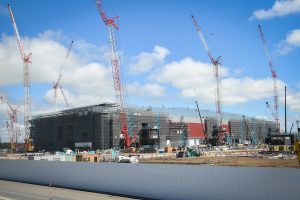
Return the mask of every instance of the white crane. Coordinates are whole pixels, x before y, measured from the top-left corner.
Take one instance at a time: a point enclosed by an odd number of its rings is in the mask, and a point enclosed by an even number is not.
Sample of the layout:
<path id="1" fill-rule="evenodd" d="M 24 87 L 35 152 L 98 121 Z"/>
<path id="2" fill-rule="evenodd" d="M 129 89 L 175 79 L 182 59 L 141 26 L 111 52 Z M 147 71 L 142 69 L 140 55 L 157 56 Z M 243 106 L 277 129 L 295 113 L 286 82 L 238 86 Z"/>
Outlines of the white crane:
<path id="1" fill-rule="evenodd" d="M 65 102 L 66 106 L 69 106 L 69 104 L 67 100 L 66 96 L 62 88 L 61 84 L 62 72 L 60 71 L 58 78 L 56 82 L 53 82 L 53 86 L 52 87 L 54 91 L 53 104 L 53 111 L 55 112 L 57 109 L 57 93 L 58 89 L 60 90 Z M 65 57 L 64 58 L 62 66 L 63 67 L 65 62 L 69 56 L 73 45 L 73 41 L 72 41 L 69 47 Z"/>
<path id="2" fill-rule="evenodd" d="M 31 57 L 32 53 L 26 54 L 25 54 L 24 50 L 20 37 L 18 29 L 16 23 L 13 13 L 9 4 L 8 5 L 8 9 L 10 14 L 11 20 L 15 33 L 17 40 L 18 45 L 21 57 L 23 64 L 24 88 L 24 116 L 25 140 L 25 144 L 30 137 L 30 124 L 29 120 L 30 104 L 30 89 L 29 91 L 30 85 L 30 74 L 29 65 L 31 62 Z"/>

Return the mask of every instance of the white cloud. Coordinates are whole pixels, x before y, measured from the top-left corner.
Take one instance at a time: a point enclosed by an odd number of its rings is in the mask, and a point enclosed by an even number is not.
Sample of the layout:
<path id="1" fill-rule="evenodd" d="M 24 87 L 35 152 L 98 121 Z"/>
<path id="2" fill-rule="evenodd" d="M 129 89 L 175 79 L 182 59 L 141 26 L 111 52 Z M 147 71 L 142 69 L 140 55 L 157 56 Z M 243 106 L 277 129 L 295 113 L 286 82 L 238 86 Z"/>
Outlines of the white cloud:
<path id="1" fill-rule="evenodd" d="M 174 87 L 180 89 L 182 97 L 187 98 L 191 98 L 197 96 L 198 93 L 204 98 L 206 102 L 210 102 L 214 97 L 214 88 L 213 67 L 209 64 L 198 61 L 196 61 L 191 58 L 186 58 L 178 62 L 172 62 L 165 65 L 160 71 L 156 72 L 150 76 L 151 81 L 156 81 L 160 83 L 169 83 Z M 227 69 L 223 67 L 219 67 L 220 77 L 227 75 Z M 159 74 L 159 76 L 156 75 Z"/>
<path id="2" fill-rule="evenodd" d="M 279 17 L 288 15 L 298 13 L 300 12 L 300 0 L 285 0 L 287 1 L 281 0 L 283 1 L 276 0 L 272 8 L 266 10 L 264 9 L 256 10 L 250 18 L 251 19 L 257 19 L 261 20 L 274 18 L 275 17 Z"/>
<path id="3" fill-rule="evenodd" d="M 277 45 L 276 53 L 280 55 L 285 55 L 291 52 L 295 48 L 300 47 L 300 29 L 297 29 L 290 31 L 287 35 L 285 40 L 282 41 L 278 44 Z"/>
<path id="4" fill-rule="evenodd" d="M 167 64 L 159 71 L 160 76 L 153 75 L 149 76 L 151 80 L 161 83 L 167 83 L 180 90 L 182 98 L 200 98 L 203 102 L 210 103 L 214 102 L 215 96 L 215 90 L 213 72 L 213 67 L 209 64 L 194 60 L 190 58 L 186 58 L 180 61 Z M 271 78 L 261 79 L 254 79 L 249 77 L 235 78 L 228 76 L 228 69 L 221 66 L 220 69 L 222 103 L 226 105 L 231 105 L 248 102 L 248 101 L 270 97 L 273 93 L 273 81 Z M 279 80 L 278 83 L 278 88 L 280 89 L 284 88 L 284 83 Z"/>
<path id="5" fill-rule="evenodd" d="M 154 83 L 150 83 L 143 85 L 136 81 L 137 82 L 135 82 L 131 84 L 127 85 L 127 89 L 129 93 L 137 95 L 140 97 L 153 97 L 157 98 L 165 96 L 165 88 L 158 84 Z"/>
<path id="6" fill-rule="evenodd" d="M 300 29 L 294 29 L 296 30 L 292 30 L 288 35 L 286 40 L 288 44 L 294 45 L 296 46 L 300 46 Z"/>
<path id="7" fill-rule="evenodd" d="M 291 94 L 287 94 L 287 104 L 291 110 L 295 111 L 296 112 L 300 112 L 300 94 L 299 92 L 289 91 L 290 92 L 287 92 Z M 284 99 L 282 98 L 279 100 L 282 102 L 284 102 Z"/>
<path id="8" fill-rule="evenodd" d="M 75 41 L 73 48 L 62 72 L 62 78 L 61 82 L 70 100 L 70 105 L 77 105 L 80 95 L 92 94 L 96 98 L 88 98 L 87 101 L 81 101 L 87 104 L 97 103 L 102 100 L 104 101 L 112 97 L 114 93 L 110 66 L 105 66 L 101 64 L 97 63 L 97 61 L 107 59 L 106 47 L 98 47 L 83 41 Z M 32 52 L 32 63 L 30 66 L 31 84 L 37 84 L 44 83 L 49 84 L 56 80 L 57 78 L 67 50 L 68 46 L 64 46 L 55 41 L 59 33 L 51 31 L 47 31 L 34 38 L 23 37 L 24 42 L 24 46 Z M 23 82 L 23 67 L 16 42 L 15 37 L 11 36 L 3 35 L 0 42 L 0 64 L 1 68 L 0 79 L 0 86 L 21 85 Z M 46 98 L 49 104 L 49 98 Z"/>
<path id="9" fill-rule="evenodd" d="M 130 73 L 134 74 L 138 74 L 142 73 L 147 72 L 153 68 L 160 65 L 164 63 L 164 60 L 166 56 L 170 53 L 169 50 L 163 47 L 156 45 L 151 53 L 147 52 L 143 52 L 141 53 L 137 56 L 133 58 L 133 63 L 131 64 L 129 69 Z"/>
<path id="10" fill-rule="evenodd" d="M 114 102 L 114 91 L 110 65 L 106 64 L 109 63 L 107 50 L 107 46 L 98 46 L 82 41 L 75 41 L 70 55 L 63 68 L 61 83 L 71 107 L 75 107 L 94 104 L 107 101 Z M 31 38 L 27 37 L 22 37 L 25 48 L 25 52 L 28 48 L 32 54 L 32 63 L 30 66 L 31 83 L 34 89 L 42 84 L 49 85 L 49 89 L 39 94 L 46 101 L 42 102 L 38 102 L 32 97 L 31 114 L 33 115 L 52 111 L 53 93 L 51 86 L 53 82 L 57 79 L 66 53 L 69 46 L 65 46 L 57 42 L 61 33 L 53 31 L 46 31 L 36 37 Z M 16 41 L 15 36 L 2 35 L 0 42 L 0 87 L 14 86 L 18 86 L 22 87 L 23 83 L 23 65 Z M 65 103 L 59 90 L 58 93 L 58 109 L 65 108 Z M 6 110 L 0 109 L 0 121 L 7 119 Z M 22 112 L 18 114 L 19 123 L 23 123 L 23 119 Z M 31 93 L 37 95 L 33 89 Z M 16 101 L 23 101 L 21 99 Z M 2 122 L 1 127 L 4 126 Z"/>

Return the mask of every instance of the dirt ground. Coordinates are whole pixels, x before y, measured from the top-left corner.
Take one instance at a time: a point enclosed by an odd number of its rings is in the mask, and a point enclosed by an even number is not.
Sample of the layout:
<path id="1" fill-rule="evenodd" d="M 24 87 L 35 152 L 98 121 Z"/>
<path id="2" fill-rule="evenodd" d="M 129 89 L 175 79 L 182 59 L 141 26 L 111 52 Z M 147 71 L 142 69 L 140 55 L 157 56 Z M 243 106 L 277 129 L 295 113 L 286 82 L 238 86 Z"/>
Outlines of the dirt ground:
<path id="1" fill-rule="evenodd" d="M 218 156 L 216 157 L 203 157 L 181 158 L 160 158 L 146 159 L 142 159 L 141 158 L 140 163 L 151 163 L 156 164 L 154 163 L 173 164 L 191 164 L 196 165 L 200 164 L 207 165 L 232 166 L 236 166 L 265 167 L 281 167 L 300 168 L 300 167 L 299 163 L 297 159 L 270 159 L 266 158 L 250 157 L 226 157 Z"/>

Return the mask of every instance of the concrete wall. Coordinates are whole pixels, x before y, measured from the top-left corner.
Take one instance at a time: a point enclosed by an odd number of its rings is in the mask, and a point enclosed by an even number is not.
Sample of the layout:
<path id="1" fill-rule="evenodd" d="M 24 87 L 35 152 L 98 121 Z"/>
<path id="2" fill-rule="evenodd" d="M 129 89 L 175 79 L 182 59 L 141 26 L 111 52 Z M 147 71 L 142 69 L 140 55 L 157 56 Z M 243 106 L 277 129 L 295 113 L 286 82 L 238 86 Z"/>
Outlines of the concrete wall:
<path id="1" fill-rule="evenodd" d="M 200 166 L 194 165 L 173 165 L 139 164 L 101 163 L 85 163 L 50 161 L 5 160 L 0 160 L 0 178 L 3 179 L 31 182 L 41 184 L 47 184 L 51 181 L 54 186 L 62 186 L 106 192 L 124 194 L 157 199 L 203 199 L 208 200 L 212 199 L 217 200 L 248 200 L 261 199 L 280 200 L 299 199 L 300 195 L 300 170 L 289 168 L 267 168 L 245 167 Z"/>

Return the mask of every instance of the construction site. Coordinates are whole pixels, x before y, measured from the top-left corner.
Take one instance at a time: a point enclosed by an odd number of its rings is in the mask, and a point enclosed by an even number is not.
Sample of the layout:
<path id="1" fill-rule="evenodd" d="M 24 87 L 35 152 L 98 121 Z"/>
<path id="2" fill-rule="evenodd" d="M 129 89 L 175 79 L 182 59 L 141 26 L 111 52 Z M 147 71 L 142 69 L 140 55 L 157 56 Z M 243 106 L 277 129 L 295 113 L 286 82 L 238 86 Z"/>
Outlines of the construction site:
<path id="1" fill-rule="evenodd" d="M 201 190 L 207 199 L 239 199 L 247 192 L 247 199 L 257 199 L 255 193 L 256 182 L 259 178 L 262 184 L 276 184 L 280 178 L 291 182 L 295 188 L 283 187 L 272 194 L 275 185 L 265 196 L 277 199 L 287 193 L 296 196 L 299 191 L 295 182 L 299 176 L 300 158 L 300 120 L 293 121 L 288 131 L 287 95 L 286 85 L 284 96 L 278 93 L 280 85 L 270 52 L 262 26 L 258 24 L 257 31 L 265 58 L 265 66 L 272 84 L 272 103 L 262 100 L 267 111 L 273 117 L 250 117 L 242 110 L 238 113 L 226 112 L 226 100 L 223 96 L 222 74 L 221 56 L 215 57 L 208 38 L 194 15 L 189 16 L 192 32 L 199 37 L 197 41 L 205 52 L 205 56 L 213 72 L 209 75 L 214 84 L 208 96 L 213 96 L 214 101 L 208 103 L 213 105 L 214 110 L 200 108 L 197 100 L 192 100 L 193 106 L 183 105 L 179 107 L 157 106 L 131 106 L 129 99 L 134 102 L 138 97 L 129 94 L 124 75 L 131 73 L 122 69 L 121 55 L 125 52 L 118 49 L 119 16 L 109 16 L 106 11 L 110 9 L 101 0 L 96 0 L 94 7 L 101 28 L 106 28 L 108 48 L 107 54 L 114 96 L 112 101 L 101 101 L 81 106 L 70 104 L 70 100 L 62 85 L 64 63 L 72 56 L 73 46 L 77 41 L 71 41 L 63 54 L 62 65 L 50 89 L 53 91 L 52 108 L 37 114 L 32 114 L 32 103 L 36 97 L 31 89 L 31 62 L 32 53 L 25 51 L 25 39 L 21 38 L 13 11 L 10 4 L 7 5 L 11 26 L 14 32 L 20 56 L 19 63 L 23 65 L 22 105 L 14 105 L 8 92 L 0 91 L 0 105 L 6 111 L 5 133 L 9 141 L 0 141 L 0 163 L 3 170 L 0 170 L 0 179 L 48 185 L 50 179 L 50 195 L 53 181 L 56 186 L 84 190 L 130 195 L 144 198 L 171 199 L 198 199 L 198 189 L 187 185 L 181 186 L 180 182 L 195 182 L 214 187 L 216 182 L 219 188 L 225 184 L 239 188 L 248 187 L 247 191 L 236 189 L 236 196 L 217 197 L 216 193 L 224 195 L 228 188 L 207 194 L 204 185 Z M 161 193 L 155 194 L 145 189 L 150 186 Z M 130 185 L 126 181 L 132 178 L 134 172 L 137 177 Z M 177 192 L 170 192 L 168 186 L 174 184 Z M 27 166 L 25 174 L 19 169 L 22 165 Z M 175 102 L 178 97 L 175 95 L 168 98 Z M 256 193 L 263 196 L 264 191 L 262 190 Z M 246 178 L 250 186 L 244 186 Z M 280 111 L 279 104 L 285 107 Z M 286 192 L 296 188 L 295 192 Z M 196 89 L 189 88 L 197 94 Z M 284 108 L 284 116 L 280 114 Z M 148 96 L 145 91 L 142 96 Z M 64 106 L 59 101 L 60 96 Z M 21 114 L 23 119 L 19 119 Z"/>
<path id="2" fill-rule="evenodd" d="M 58 92 L 61 92 L 67 108 L 69 104 L 61 85 L 62 72 L 60 72 L 57 79 L 53 84 L 54 97 L 53 102 L 53 112 L 34 116 L 30 116 L 30 95 L 29 91 L 30 81 L 30 72 L 29 67 L 32 53 L 26 54 L 22 43 L 11 7 L 8 4 L 8 8 L 24 67 L 24 103 L 23 107 L 24 123 L 24 142 L 18 140 L 21 133 L 17 124 L 17 115 L 20 108 L 11 104 L 6 98 L 5 94 L 1 93 L 0 99 L 1 103 L 8 106 L 8 115 L 10 119 L 7 123 L 7 131 L 9 135 L 10 143 L 9 153 L 62 152 L 69 150 L 75 153 L 88 152 L 101 152 L 110 150 L 111 155 L 108 161 L 117 158 L 111 154 L 117 150 L 119 155 L 130 153 L 137 156 L 143 160 L 148 157 L 140 154 L 147 153 L 152 153 L 150 157 L 153 159 L 153 153 L 165 161 L 161 153 L 168 153 L 167 158 L 171 157 L 184 159 L 186 157 L 203 157 L 214 155 L 208 152 L 212 151 L 221 153 L 224 157 L 232 154 L 223 153 L 230 150 L 241 151 L 240 155 L 236 153 L 232 153 L 237 156 L 252 156 L 261 157 L 259 151 L 267 158 L 268 153 L 273 157 L 284 154 L 286 158 L 296 161 L 297 148 L 299 144 L 298 139 L 300 128 L 297 120 L 298 133 L 281 132 L 278 110 L 278 96 L 276 79 L 277 75 L 273 66 L 264 34 L 259 24 L 258 29 L 268 60 L 273 80 L 274 100 L 274 109 L 273 113 L 274 121 L 252 118 L 242 115 L 235 117 L 226 116 L 222 107 L 221 89 L 219 73 L 220 57 L 214 58 L 196 18 L 192 15 L 192 21 L 214 70 L 215 90 L 215 116 L 204 116 L 200 109 L 196 100 L 194 108 L 190 111 L 197 115 L 196 120 L 190 121 L 184 120 L 185 115 L 179 116 L 179 120 L 174 120 L 170 113 L 163 111 L 134 107 L 126 104 L 125 86 L 122 80 L 118 49 L 116 44 L 115 31 L 120 29 L 114 19 L 107 16 L 100 1 L 96 1 L 96 6 L 108 32 L 112 71 L 116 103 L 107 103 L 75 108 L 68 108 L 57 111 L 57 100 Z M 74 41 L 72 41 L 65 56 L 65 60 L 69 57 Z M 179 163 L 191 163 L 190 159 Z M 271 107 L 267 101 L 266 106 Z"/>

